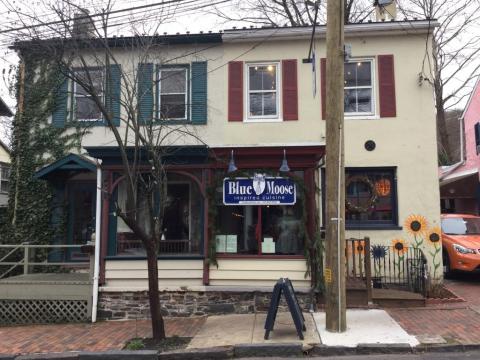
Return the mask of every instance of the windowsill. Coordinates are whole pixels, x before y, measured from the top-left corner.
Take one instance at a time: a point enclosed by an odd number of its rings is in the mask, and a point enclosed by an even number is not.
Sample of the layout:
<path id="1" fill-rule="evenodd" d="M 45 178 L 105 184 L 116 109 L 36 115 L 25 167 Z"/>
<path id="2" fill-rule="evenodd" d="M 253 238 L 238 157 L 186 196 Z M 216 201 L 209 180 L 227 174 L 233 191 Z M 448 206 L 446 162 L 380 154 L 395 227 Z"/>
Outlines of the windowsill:
<path id="1" fill-rule="evenodd" d="M 157 256 L 157 259 L 162 260 L 202 260 L 205 258 L 203 255 L 197 254 L 185 254 L 183 255 L 161 255 Z M 117 255 L 110 255 L 112 256 L 107 256 L 106 255 L 105 260 L 113 260 L 117 261 L 126 260 L 147 260 L 146 255 L 144 256 L 133 256 L 125 255 L 127 256 Z"/>
<path id="2" fill-rule="evenodd" d="M 186 119 L 172 120 L 174 119 L 170 119 L 166 120 L 156 120 L 154 124 L 152 125 L 184 125 L 193 124 L 190 120 Z"/>
<path id="3" fill-rule="evenodd" d="M 283 122 L 283 119 L 279 118 L 261 118 L 257 119 L 245 119 L 244 118 L 243 123 L 276 123 Z"/>
<path id="4" fill-rule="evenodd" d="M 86 127 L 84 128 L 91 127 L 95 127 L 100 126 L 104 127 L 108 126 L 103 120 L 91 121 L 82 121 L 74 120 L 69 122 L 69 124 L 73 126 Z"/>
<path id="5" fill-rule="evenodd" d="M 403 228 L 402 226 L 394 225 L 371 224 L 357 224 L 349 225 L 347 224 L 345 228 L 347 230 L 402 230 Z"/>
<path id="6" fill-rule="evenodd" d="M 346 120 L 380 120 L 380 116 L 376 115 L 364 115 L 366 116 L 360 115 L 345 115 L 344 118 Z"/>

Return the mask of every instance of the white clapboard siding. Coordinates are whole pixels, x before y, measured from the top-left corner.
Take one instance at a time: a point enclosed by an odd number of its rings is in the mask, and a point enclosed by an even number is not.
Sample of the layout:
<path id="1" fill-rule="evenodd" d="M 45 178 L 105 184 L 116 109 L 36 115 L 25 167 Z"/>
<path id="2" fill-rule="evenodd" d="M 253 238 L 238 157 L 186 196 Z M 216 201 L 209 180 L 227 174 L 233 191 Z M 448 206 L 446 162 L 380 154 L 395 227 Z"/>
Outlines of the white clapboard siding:
<path id="1" fill-rule="evenodd" d="M 215 286 L 273 286 L 276 280 L 282 277 L 287 277 L 293 281 L 294 286 L 308 287 L 310 284 L 310 279 L 305 277 L 306 267 L 306 263 L 305 259 L 260 259 L 218 259 L 218 269 L 215 265 L 210 267 L 210 285 Z"/>
<path id="2" fill-rule="evenodd" d="M 147 260 L 107 260 L 105 266 L 105 276 L 106 282 L 101 291 L 142 291 L 148 289 L 148 281 Z M 177 290 L 181 288 L 197 287 L 202 286 L 203 272 L 203 260 L 158 260 L 159 276 L 159 290 Z"/>

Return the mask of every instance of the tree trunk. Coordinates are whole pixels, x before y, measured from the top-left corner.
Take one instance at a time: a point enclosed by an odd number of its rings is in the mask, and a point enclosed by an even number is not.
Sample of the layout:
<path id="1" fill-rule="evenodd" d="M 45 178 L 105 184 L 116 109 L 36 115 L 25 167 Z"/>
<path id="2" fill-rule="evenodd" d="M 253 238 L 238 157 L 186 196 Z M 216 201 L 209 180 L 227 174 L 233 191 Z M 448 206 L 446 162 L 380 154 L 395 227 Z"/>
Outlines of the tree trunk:
<path id="1" fill-rule="evenodd" d="M 151 246 L 146 247 L 148 268 L 149 299 L 151 319 L 152 325 L 152 336 L 154 340 L 159 341 L 165 338 L 165 330 L 164 321 L 161 312 L 159 292 L 158 281 L 158 262 L 157 257 L 156 248 L 152 243 Z M 149 241 L 154 242 L 154 240 L 152 239 Z"/>
<path id="2" fill-rule="evenodd" d="M 449 137 L 447 129 L 446 119 L 443 100 L 442 92 L 435 85 L 436 109 L 437 114 L 436 115 L 437 129 L 439 144 L 438 142 L 439 164 L 442 165 L 449 165 L 450 161 L 451 153 L 450 155 Z"/>

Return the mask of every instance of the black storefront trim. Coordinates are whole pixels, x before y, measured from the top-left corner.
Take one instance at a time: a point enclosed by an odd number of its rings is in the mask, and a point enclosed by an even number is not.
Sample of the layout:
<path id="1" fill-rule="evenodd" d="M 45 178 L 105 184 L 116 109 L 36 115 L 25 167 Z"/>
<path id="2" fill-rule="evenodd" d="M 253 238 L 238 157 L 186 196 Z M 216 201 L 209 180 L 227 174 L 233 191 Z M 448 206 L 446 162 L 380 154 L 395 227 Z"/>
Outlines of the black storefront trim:
<path id="1" fill-rule="evenodd" d="M 345 230 L 403 230 L 403 226 L 391 225 L 378 225 L 372 224 L 370 225 L 346 225 Z"/>

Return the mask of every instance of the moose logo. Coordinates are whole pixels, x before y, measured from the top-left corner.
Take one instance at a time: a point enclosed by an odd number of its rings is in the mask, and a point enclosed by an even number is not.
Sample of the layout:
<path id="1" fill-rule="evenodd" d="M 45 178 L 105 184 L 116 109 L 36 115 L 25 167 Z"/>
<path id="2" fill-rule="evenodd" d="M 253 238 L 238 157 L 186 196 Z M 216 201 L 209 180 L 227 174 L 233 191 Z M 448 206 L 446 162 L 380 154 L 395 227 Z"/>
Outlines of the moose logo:
<path id="1" fill-rule="evenodd" d="M 266 186 L 265 175 L 266 174 L 254 174 L 253 181 L 253 186 L 255 193 L 257 196 L 262 194 L 264 191 Z"/>

